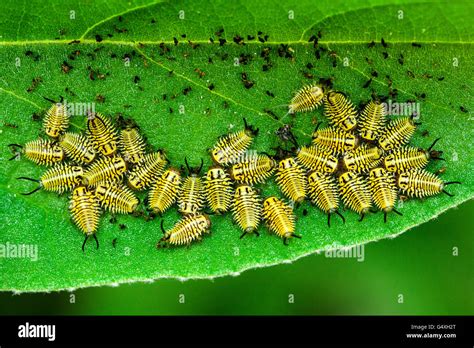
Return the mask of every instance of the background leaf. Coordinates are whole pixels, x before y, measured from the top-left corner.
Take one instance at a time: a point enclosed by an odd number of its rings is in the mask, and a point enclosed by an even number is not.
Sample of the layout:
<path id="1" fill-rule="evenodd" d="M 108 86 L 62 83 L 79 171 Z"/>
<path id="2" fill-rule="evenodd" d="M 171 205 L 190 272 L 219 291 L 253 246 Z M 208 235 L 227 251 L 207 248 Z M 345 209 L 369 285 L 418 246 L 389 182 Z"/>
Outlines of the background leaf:
<path id="1" fill-rule="evenodd" d="M 238 273 L 246 269 L 290 261 L 325 248 L 338 248 L 394 236 L 433 217 L 473 196 L 472 114 L 472 24 L 473 5 L 463 2 L 438 3 L 422 2 L 372 3 L 369 7 L 363 2 L 317 4 L 302 2 L 284 6 L 270 1 L 253 2 L 145 2 L 95 2 L 87 6 L 69 2 L 58 2 L 46 8 L 41 2 L 2 2 L 0 55 L 5 63 L 0 67 L 1 139 L 0 193 L 2 198 L 0 243 L 37 244 L 39 249 L 39 260 L 1 258 L 1 290 L 36 291 L 55 290 L 166 277 L 187 278 L 206 278 Z M 367 101 L 372 93 L 388 94 L 390 86 L 398 91 L 397 101 L 420 101 L 422 125 L 411 143 L 427 148 L 435 137 L 442 136 L 439 146 L 445 153 L 447 171 L 443 179 L 463 181 L 463 185 L 452 189 L 454 197 L 441 196 L 423 201 L 407 201 L 402 210 L 404 217 L 391 216 L 385 225 L 381 214 L 372 214 L 359 224 L 355 213 L 347 212 L 345 226 L 336 221 L 329 230 L 324 215 L 305 202 L 298 210 L 298 231 L 304 237 L 285 248 L 277 237 L 263 233 L 261 237 L 239 240 L 240 231 L 232 224 L 230 216 L 213 217 L 213 234 L 192 247 L 156 251 L 155 245 L 161 234 L 158 222 L 120 216 L 117 224 L 110 224 L 108 214 L 102 220 L 98 235 L 102 246 L 97 252 L 90 246 L 84 255 L 80 249 L 83 236 L 69 220 L 66 197 L 42 192 L 27 198 L 18 194 L 30 188 L 14 179 L 18 176 L 38 177 L 44 169 L 23 160 L 10 162 L 9 143 L 23 143 L 40 135 L 40 123 L 32 120 L 32 115 L 50 106 L 42 97 L 58 98 L 61 94 L 69 102 L 97 102 L 96 110 L 112 115 L 122 113 L 136 120 L 153 146 L 166 149 L 172 164 L 181 165 L 185 156 L 195 164 L 202 158 L 210 164 L 206 151 L 218 136 L 241 126 L 243 116 L 262 130 L 254 145 L 255 149 L 264 151 L 277 144 L 273 131 L 286 122 L 293 123 L 300 143 L 309 142 L 314 120 L 323 119 L 322 109 L 310 114 L 283 117 L 292 94 L 303 85 L 312 82 L 311 77 L 334 77 L 335 88 L 346 92 L 356 104 Z M 334 54 L 323 53 L 318 61 L 309 38 L 322 30 L 320 44 Z M 265 72 L 261 51 L 268 47 L 271 66 Z M 165 225 L 170 227 L 179 216 L 173 211 L 165 215 Z M 247 90 L 240 79 L 244 71 L 255 84 Z M 262 187 L 265 195 L 277 193 L 274 183 Z M 84 127 L 84 119 L 75 116 L 73 130 Z M 245 46 L 232 42 L 236 34 L 244 38 Z M 287 49 L 291 48 L 293 58 L 279 56 Z M 390 46 L 384 49 L 379 43 L 382 36 Z M 131 66 L 124 65 L 124 56 L 131 56 Z M 72 67 L 67 74 L 63 72 L 64 61 Z M 34 78 L 41 82 L 28 93 Z M 444 164 L 434 163 L 428 169 L 434 170 Z M 377 44 L 373 49 L 366 46 L 373 39 Z M 423 130 L 429 130 L 429 137 L 420 136 Z M 182 91 L 188 87 L 193 89 L 186 96 Z M 372 77 L 369 88 L 361 87 Z M 301 216 L 304 208 L 309 211 L 308 216 Z M 267 36 L 264 44 L 256 38 Z M 116 249 L 111 246 L 114 237 L 117 241 Z M 413 42 L 421 43 L 421 48 L 412 46 Z M 280 117 L 276 121 L 268 110 Z M 247 35 L 255 36 L 255 40 L 249 41 Z M 184 105 L 185 114 L 177 112 Z M 128 227 L 120 231 L 119 223 Z M 89 79 L 92 70 L 96 80 Z M 219 46 L 219 38 L 227 40 Z M 173 37 L 180 41 L 175 47 Z"/>

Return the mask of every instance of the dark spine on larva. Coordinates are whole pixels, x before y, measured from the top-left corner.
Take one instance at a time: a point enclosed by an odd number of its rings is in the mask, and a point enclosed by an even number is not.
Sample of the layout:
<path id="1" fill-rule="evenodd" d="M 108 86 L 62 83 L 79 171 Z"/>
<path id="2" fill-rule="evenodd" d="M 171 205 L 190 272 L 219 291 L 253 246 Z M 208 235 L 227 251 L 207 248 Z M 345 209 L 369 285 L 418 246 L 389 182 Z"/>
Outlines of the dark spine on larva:
<path id="1" fill-rule="evenodd" d="M 339 196 L 337 184 L 335 179 L 332 175 L 323 173 L 316 172 L 312 172 L 308 177 L 308 190 L 309 196 L 312 202 L 321 210 L 326 213 L 331 213 L 335 211 L 339 208 Z"/>
<path id="2" fill-rule="evenodd" d="M 304 200 L 306 196 L 307 186 L 307 178 L 305 174 L 305 170 L 296 162 L 294 158 L 287 158 L 287 159 L 280 161 L 276 174 L 276 180 L 279 187 L 283 194 L 292 201 L 296 203 L 300 203 Z"/>
<path id="3" fill-rule="evenodd" d="M 41 186 L 44 190 L 49 191 L 60 193 L 71 190 L 80 184 L 83 173 L 83 169 L 81 167 L 68 165 L 69 164 L 59 164 L 48 170 L 41 176 L 40 181 Z"/>
<path id="4" fill-rule="evenodd" d="M 55 143 L 49 140 L 39 139 L 26 143 L 23 150 L 26 157 L 33 162 L 40 165 L 50 166 L 62 161 L 64 158 L 64 153 L 62 149 Z"/>

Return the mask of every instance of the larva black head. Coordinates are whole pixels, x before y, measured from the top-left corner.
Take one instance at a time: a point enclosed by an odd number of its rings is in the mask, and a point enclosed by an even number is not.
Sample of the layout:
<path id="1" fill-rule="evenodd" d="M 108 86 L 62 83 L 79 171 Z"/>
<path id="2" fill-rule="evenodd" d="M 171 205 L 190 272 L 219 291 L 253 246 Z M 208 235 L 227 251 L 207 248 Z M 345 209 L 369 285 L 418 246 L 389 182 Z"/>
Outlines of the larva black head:
<path id="1" fill-rule="evenodd" d="M 56 101 L 47 97 L 43 96 L 44 99 L 54 104 L 58 104 L 62 103 L 64 99 L 63 96 L 60 95 L 59 97 L 60 97 L 59 101 Z"/>
<path id="2" fill-rule="evenodd" d="M 281 140 L 284 142 L 290 142 L 297 148 L 298 148 L 298 144 L 296 138 L 291 130 L 292 126 L 288 124 L 286 124 L 281 127 L 275 131 L 275 133 L 279 138 Z"/>
<path id="3" fill-rule="evenodd" d="M 443 152 L 441 151 L 433 150 L 433 148 L 435 145 L 441 138 L 437 138 L 432 144 L 426 151 L 427 156 L 429 159 L 438 160 L 443 160 L 444 162 L 444 159 L 439 156 L 441 156 Z"/>
<path id="4" fill-rule="evenodd" d="M 244 124 L 244 128 L 247 135 L 251 137 L 254 137 L 258 135 L 259 130 L 258 128 L 254 128 L 254 126 L 248 124 L 245 118 L 243 118 Z"/>
<path id="5" fill-rule="evenodd" d="M 457 181 L 453 181 L 451 182 L 447 182 L 443 183 L 443 187 L 448 186 L 446 185 L 457 184 L 462 184 L 462 183 Z M 443 189 L 442 192 L 449 196 L 449 197 L 453 197 L 455 195 L 451 194 Z"/>
<path id="6" fill-rule="evenodd" d="M 273 158 L 278 161 L 280 161 L 294 156 L 294 153 L 291 151 L 284 149 L 281 147 L 277 147 L 272 149 L 275 150 L 275 155 L 271 156 L 267 154 L 268 156 Z"/>
<path id="7" fill-rule="evenodd" d="M 332 213 L 336 213 L 342 220 L 345 225 L 345 219 L 343 215 L 337 210 L 333 210 L 335 211 L 331 211 L 327 214 L 328 216 L 328 221 L 327 219 L 328 227 L 330 227 L 330 220 Z"/>
<path id="8" fill-rule="evenodd" d="M 36 182 L 39 184 L 37 188 L 32 191 L 28 193 L 20 193 L 23 195 L 30 195 L 38 191 L 42 188 L 41 182 L 39 180 L 31 178 L 25 177 L 18 177 L 17 180 L 26 180 Z"/>
<path id="9" fill-rule="evenodd" d="M 323 122 L 318 122 L 316 125 L 315 129 L 313 130 L 313 134 L 312 139 L 313 139 L 317 138 L 315 137 L 315 133 L 317 132 L 320 127 L 322 123 Z"/>
<path id="10" fill-rule="evenodd" d="M 9 161 L 19 158 L 21 156 L 21 152 L 17 150 L 19 149 L 17 148 L 21 149 L 24 147 L 18 144 L 9 144 L 8 147 L 11 147 L 12 152 L 14 152 L 14 156 L 9 159 Z"/>
<path id="11" fill-rule="evenodd" d="M 185 158 L 185 162 L 188 172 L 190 176 L 194 175 L 195 176 L 199 175 L 203 167 L 203 160 L 201 157 L 201 163 L 199 167 L 190 167 L 186 157 Z"/>
<path id="12" fill-rule="evenodd" d="M 90 236 L 89 234 L 86 234 L 84 241 L 82 245 L 82 251 L 85 252 L 85 247 L 86 243 Z M 96 235 L 94 234 L 92 234 L 93 238 L 95 239 L 96 245 L 96 249 L 100 248 L 99 247 L 99 242 Z"/>
<path id="13" fill-rule="evenodd" d="M 240 239 L 242 239 L 245 235 L 249 234 L 249 235 L 253 233 L 254 234 L 258 237 L 260 236 L 259 232 L 258 232 L 255 230 L 250 230 L 252 231 L 248 230 L 250 231 L 245 231 L 241 234 Z"/>
<path id="14" fill-rule="evenodd" d="M 283 244 L 286 246 L 290 245 L 289 244 L 290 237 L 291 238 L 297 238 L 299 239 L 303 238 L 299 235 L 293 234 L 289 237 L 284 237 L 283 240 Z"/>

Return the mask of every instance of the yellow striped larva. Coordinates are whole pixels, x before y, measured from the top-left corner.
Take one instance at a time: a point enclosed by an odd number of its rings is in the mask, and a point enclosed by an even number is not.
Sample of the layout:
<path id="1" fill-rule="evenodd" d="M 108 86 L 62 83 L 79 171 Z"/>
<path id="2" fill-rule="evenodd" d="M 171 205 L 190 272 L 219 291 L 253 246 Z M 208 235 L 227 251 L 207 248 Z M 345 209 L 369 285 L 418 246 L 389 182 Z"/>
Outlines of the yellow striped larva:
<path id="1" fill-rule="evenodd" d="M 283 244 L 288 245 L 289 238 L 301 238 L 301 236 L 295 234 L 295 217 L 293 213 L 292 208 L 281 200 L 273 196 L 266 199 L 263 203 L 263 217 L 269 229 L 281 238 L 283 239 Z"/>
<path id="2" fill-rule="evenodd" d="M 157 245 L 158 248 L 169 245 L 189 245 L 196 240 L 201 240 L 203 233 L 209 233 L 211 226 L 211 221 L 207 215 L 203 214 L 192 214 L 183 216 L 175 225 L 171 230 L 165 231 L 163 224 L 163 219 L 161 222 L 161 228 L 164 234 Z"/>
<path id="3" fill-rule="evenodd" d="M 72 194 L 70 201 L 69 209 L 71 213 L 73 221 L 81 230 L 84 233 L 85 237 L 82 247 L 83 252 L 86 243 L 89 237 L 93 236 L 96 242 L 97 250 L 99 247 L 99 243 L 97 239 L 96 234 L 99 222 L 100 212 L 100 208 L 99 203 L 94 194 L 94 193 L 84 186 L 80 186 L 75 188 Z"/>
<path id="4" fill-rule="evenodd" d="M 25 177 L 18 177 L 18 179 L 33 181 L 38 183 L 38 187 L 34 190 L 28 193 L 22 193 L 22 195 L 30 195 L 41 189 L 48 191 L 56 192 L 60 194 L 66 191 L 72 190 L 72 189 L 81 184 L 82 177 L 84 172 L 82 167 L 65 164 L 58 164 L 48 170 L 41 176 L 39 180 Z"/>
<path id="5" fill-rule="evenodd" d="M 357 111 L 351 101 L 342 92 L 330 91 L 324 99 L 325 110 L 325 114 L 328 118 L 331 125 L 335 127 L 344 131 L 348 132 L 352 130 L 356 127 L 357 123 Z"/>

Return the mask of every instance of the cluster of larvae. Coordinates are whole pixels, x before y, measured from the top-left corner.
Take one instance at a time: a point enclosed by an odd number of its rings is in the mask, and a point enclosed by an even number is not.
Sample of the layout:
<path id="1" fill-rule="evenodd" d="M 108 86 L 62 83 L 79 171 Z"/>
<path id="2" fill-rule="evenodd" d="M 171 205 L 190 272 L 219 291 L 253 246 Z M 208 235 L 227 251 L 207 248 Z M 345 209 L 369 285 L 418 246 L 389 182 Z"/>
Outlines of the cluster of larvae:
<path id="1" fill-rule="evenodd" d="M 389 211 L 399 213 L 395 208 L 400 193 L 409 197 L 428 197 L 445 191 L 445 186 L 460 182 L 446 182 L 424 169 L 431 159 L 440 159 L 441 152 L 432 150 L 438 139 L 427 150 L 407 145 L 415 131 L 417 124 L 412 117 L 401 117 L 388 122 L 382 103 L 372 100 L 359 113 L 345 94 L 312 84 L 299 90 L 289 105 L 289 113 L 312 111 L 323 103 L 330 127 L 314 130 L 311 146 L 299 146 L 290 130 L 288 138 L 296 146 L 289 150 L 280 149 L 274 156 L 249 150 L 252 142 L 259 131 L 245 121 L 243 130 L 221 136 L 210 151 L 213 164 L 201 178 L 203 160 L 198 168 L 190 167 L 185 157 L 187 175 L 184 169 L 170 166 L 163 150 L 146 153 L 146 143 L 135 123 L 117 129 L 109 118 L 98 113 L 88 113 L 86 134 L 68 132 L 70 118 L 65 107 L 61 103 L 53 104 L 46 114 L 43 124 L 44 132 L 50 138 L 31 141 L 22 146 L 17 144 L 9 145 L 21 149 L 19 153 L 39 165 L 52 166 L 38 180 L 25 177 L 17 178 L 37 182 L 39 186 L 26 196 L 41 189 L 59 193 L 72 191 L 69 207 L 73 220 L 85 235 L 83 250 L 89 237 L 93 236 L 98 246 L 96 234 L 102 212 L 107 210 L 114 214 L 130 214 L 138 209 L 140 202 L 135 192 L 147 190 L 146 209 L 160 216 L 175 204 L 182 217 L 171 229 L 166 231 L 161 220 L 162 235 L 156 246 L 188 245 L 210 231 L 211 223 L 210 215 L 231 212 L 234 220 L 242 230 L 241 238 L 252 233 L 258 236 L 259 226 L 263 220 L 270 231 L 282 239 L 285 245 L 292 237 L 301 238 L 295 231 L 295 216 L 292 208 L 307 198 L 327 215 L 329 226 L 331 214 L 336 213 L 345 221 L 340 211 L 340 199 L 345 207 L 358 213 L 361 220 L 374 206 L 384 212 L 385 222 Z M 283 195 L 287 200 L 274 196 L 263 199 L 255 185 L 266 182 L 273 174 Z"/>
<path id="2" fill-rule="evenodd" d="M 312 202 L 328 215 L 328 225 L 332 213 L 336 213 L 344 219 L 339 213 L 340 199 L 345 207 L 360 214 L 360 221 L 374 206 L 383 212 L 385 222 L 389 212 L 399 213 L 395 208 L 399 197 L 413 197 L 422 198 L 442 193 L 452 196 L 444 189 L 448 185 L 460 182 L 445 182 L 425 169 L 430 160 L 441 160 L 442 152 L 433 150 L 438 138 L 427 150 L 408 145 L 419 123 L 412 117 L 397 117 L 389 121 L 384 106 L 380 101 L 370 100 L 359 113 L 347 96 L 340 91 L 328 90 L 318 85 L 312 85 L 301 88 L 289 104 L 289 114 L 312 111 L 324 103 L 324 113 L 329 122 L 329 126 L 321 129 L 319 123 L 313 133 L 311 145 L 298 147 L 292 134 L 289 138 L 297 146 L 293 157 L 288 156 L 287 162 L 280 162 L 279 168 L 293 168 L 294 177 L 300 177 L 299 189 L 282 187 L 282 192 L 297 203 L 308 195 Z M 301 172 L 307 172 L 306 178 L 301 176 Z"/>

